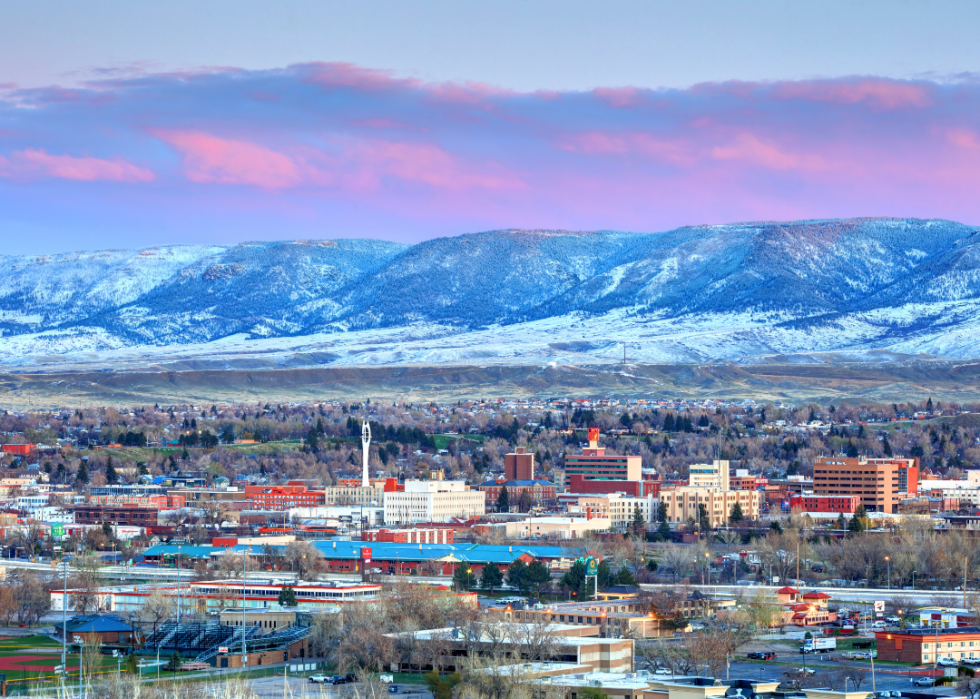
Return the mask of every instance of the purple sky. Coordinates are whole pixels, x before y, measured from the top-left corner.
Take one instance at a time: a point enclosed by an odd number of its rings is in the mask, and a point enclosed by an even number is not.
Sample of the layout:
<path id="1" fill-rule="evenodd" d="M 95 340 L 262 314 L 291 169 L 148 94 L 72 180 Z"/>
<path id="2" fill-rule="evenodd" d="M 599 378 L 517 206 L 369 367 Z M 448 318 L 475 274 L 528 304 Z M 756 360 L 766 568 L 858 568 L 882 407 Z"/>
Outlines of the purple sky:
<path id="1" fill-rule="evenodd" d="M 275 70 L 219 69 L 156 73 L 49 88 L 8 87 L 0 93 L 0 224 L 6 254 L 179 243 L 230 243 L 252 239 L 375 237 L 411 242 L 435 236 L 506 227 L 657 231 L 682 225 L 752 220 L 864 216 L 938 217 L 980 223 L 980 87 L 972 75 L 940 82 L 863 77 L 767 82 L 717 82 L 672 89 L 605 88 L 571 91 L 520 91 L 464 82 L 430 82 L 342 63 L 308 63 Z"/>

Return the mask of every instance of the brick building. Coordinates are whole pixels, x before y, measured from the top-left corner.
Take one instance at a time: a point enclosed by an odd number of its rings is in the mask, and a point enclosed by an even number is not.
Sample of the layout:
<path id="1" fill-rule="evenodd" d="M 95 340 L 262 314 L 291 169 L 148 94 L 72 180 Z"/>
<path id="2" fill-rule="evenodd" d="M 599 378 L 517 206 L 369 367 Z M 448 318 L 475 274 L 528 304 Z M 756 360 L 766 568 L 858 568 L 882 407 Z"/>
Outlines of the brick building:
<path id="1" fill-rule="evenodd" d="M 157 525 L 159 512 L 157 508 L 137 505 L 79 505 L 75 508 L 75 524 L 98 524 L 107 523 L 132 526 L 152 526 Z"/>
<path id="2" fill-rule="evenodd" d="M 853 514 L 861 503 L 861 497 L 856 495 L 850 496 L 791 496 L 790 501 L 790 507 L 792 511 L 797 511 L 821 513 L 836 513 Z"/>
<path id="3" fill-rule="evenodd" d="M 813 466 L 813 490 L 815 495 L 832 496 L 859 496 L 867 511 L 897 513 L 899 502 L 917 494 L 919 465 L 918 458 L 890 458 L 876 459 L 838 457 L 816 459 Z"/>
<path id="4" fill-rule="evenodd" d="M 362 531 L 361 540 L 366 542 L 399 543 L 447 544 L 454 544 L 454 531 L 449 528 L 427 529 L 383 529 Z"/>
<path id="5" fill-rule="evenodd" d="M 294 507 L 311 507 L 326 504 L 324 491 L 310 491 L 301 485 L 285 486 L 245 486 L 245 498 L 251 500 L 253 509 L 281 511 Z"/>
<path id="6" fill-rule="evenodd" d="M 657 480 L 640 480 L 636 481 L 622 480 L 587 480 L 583 475 L 575 474 L 568 477 L 566 488 L 569 493 L 584 494 L 599 494 L 622 493 L 635 497 L 644 497 L 649 496 L 658 497 L 660 493 L 661 481 Z"/>
<path id="7" fill-rule="evenodd" d="M 572 475 L 580 475 L 586 480 L 640 481 L 642 477 L 642 457 L 638 456 L 614 455 L 607 455 L 604 448 L 598 446 L 598 430 L 594 428 L 589 428 L 589 447 L 583 449 L 582 454 L 576 455 L 566 454 L 564 461 L 564 471 L 566 484 Z"/>
<path id="8" fill-rule="evenodd" d="M 952 629 L 920 628 L 903 630 L 897 627 L 884 629 L 875 633 L 878 660 L 916 664 L 931 664 L 936 662 L 937 652 L 939 658 L 951 658 L 958 661 L 963 659 L 980 657 L 980 628 L 973 626 Z"/>
<path id="9" fill-rule="evenodd" d="M 515 453 L 510 453 L 505 455 L 505 462 L 504 479 L 510 481 L 527 481 L 534 480 L 535 460 L 533 454 L 527 452 L 526 447 L 518 447 Z"/>
<path id="10" fill-rule="evenodd" d="M 549 506 L 556 501 L 556 486 L 548 481 L 538 480 L 523 480 L 519 481 L 509 480 L 504 481 L 488 481 L 476 486 L 476 490 L 483 492 L 486 496 L 486 503 L 488 508 L 495 508 L 500 492 L 506 487 L 508 494 L 508 499 L 511 509 L 517 508 L 521 495 L 525 492 L 529 494 L 534 505 L 542 505 Z"/>

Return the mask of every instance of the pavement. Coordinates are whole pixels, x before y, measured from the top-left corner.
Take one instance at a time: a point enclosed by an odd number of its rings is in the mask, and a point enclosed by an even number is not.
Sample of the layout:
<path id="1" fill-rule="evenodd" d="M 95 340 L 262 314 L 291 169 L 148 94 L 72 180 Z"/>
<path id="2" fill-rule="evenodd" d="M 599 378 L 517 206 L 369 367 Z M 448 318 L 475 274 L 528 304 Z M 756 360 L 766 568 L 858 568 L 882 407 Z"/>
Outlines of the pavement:
<path id="1" fill-rule="evenodd" d="M 292 677 L 286 678 L 279 676 L 255 679 L 252 683 L 253 690 L 260 699 L 282 699 L 282 697 L 311 697 L 329 699 L 359 696 L 365 699 L 370 698 L 370 690 L 366 691 L 363 685 L 351 685 L 341 685 L 337 686 L 311 683 L 306 677 Z M 384 697 L 392 699 L 434 699 L 431 693 L 427 688 L 417 685 L 398 685 L 400 691 L 396 693 L 389 693 L 384 689 Z"/>

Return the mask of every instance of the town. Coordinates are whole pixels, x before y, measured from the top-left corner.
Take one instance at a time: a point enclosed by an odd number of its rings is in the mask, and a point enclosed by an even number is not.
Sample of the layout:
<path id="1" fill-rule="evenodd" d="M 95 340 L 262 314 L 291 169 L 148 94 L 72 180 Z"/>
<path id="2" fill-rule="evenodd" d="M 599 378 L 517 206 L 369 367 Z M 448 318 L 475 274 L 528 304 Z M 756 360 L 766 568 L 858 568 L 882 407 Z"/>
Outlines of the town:
<path id="1" fill-rule="evenodd" d="M 941 402 L 824 406 L 722 401 L 484 400 L 445 404 L 393 404 L 367 400 L 357 403 L 148 406 L 6 412 L 0 417 L 3 572 L 0 617 L 11 634 L 1 642 L 5 694 L 134 682 L 164 691 L 176 681 L 278 683 L 299 692 L 360 692 L 385 683 L 388 693 L 421 693 L 442 699 L 457 696 L 663 696 L 849 697 L 869 685 L 882 696 L 979 695 L 973 669 L 980 664 L 980 560 L 973 536 L 980 518 L 980 407 Z"/>

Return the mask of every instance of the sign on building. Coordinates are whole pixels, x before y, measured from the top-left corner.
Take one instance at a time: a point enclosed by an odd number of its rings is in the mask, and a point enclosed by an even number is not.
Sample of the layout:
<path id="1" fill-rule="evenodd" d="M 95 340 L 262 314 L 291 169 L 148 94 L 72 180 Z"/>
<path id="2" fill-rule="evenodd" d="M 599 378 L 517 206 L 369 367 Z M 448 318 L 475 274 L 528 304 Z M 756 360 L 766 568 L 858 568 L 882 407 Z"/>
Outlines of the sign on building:
<path id="1" fill-rule="evenodd" d="M 885 601 L 881 600 L 875 600 L 873 603 L 873 609 L 875 613 L 884 613 L 885 609 Z"/>

